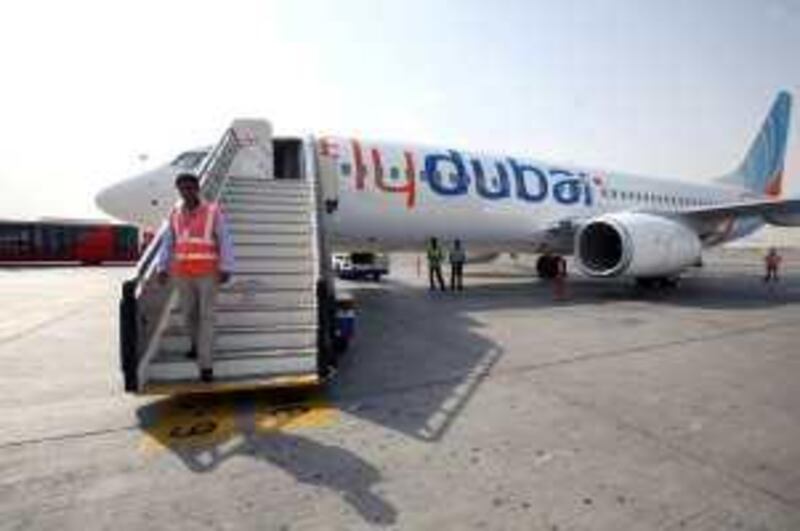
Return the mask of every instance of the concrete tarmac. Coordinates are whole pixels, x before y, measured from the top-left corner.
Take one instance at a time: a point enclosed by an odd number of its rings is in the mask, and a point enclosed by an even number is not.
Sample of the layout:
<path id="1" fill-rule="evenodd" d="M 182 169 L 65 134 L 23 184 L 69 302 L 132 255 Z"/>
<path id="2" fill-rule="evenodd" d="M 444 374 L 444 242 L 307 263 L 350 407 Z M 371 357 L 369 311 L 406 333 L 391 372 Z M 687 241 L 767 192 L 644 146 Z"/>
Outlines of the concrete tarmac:
<path id="1" fill-rule="evenodd" d="M 761 254 L 746 250 L 711 252 L 704 268 L 690 272 L 676 291 L 639 291 L 626 281 L 603 282 L 570 276 L 565 301 L 555 301 L 551 284 L 533 279 L 531 260 L 504 258 L 493 264 L 468 266 L 464 293 L 430 293 L 413 256 L 399 256 L 384 282 L 340 283 L 358 303 L 357 337 L 341 365 L 338 378 L 318 396 L 257 391 L 202 398 L 143 398 L 123 394 L 117 356 L 117 304 L 120 281 L 131 274 L 128 268 L 0 269 L 0 529 L 336 529 L 747 530 L 798 530 L 800 522 L 800 253 L 785 255 L 783 280 L 767 288 L 761 280 Z"/>

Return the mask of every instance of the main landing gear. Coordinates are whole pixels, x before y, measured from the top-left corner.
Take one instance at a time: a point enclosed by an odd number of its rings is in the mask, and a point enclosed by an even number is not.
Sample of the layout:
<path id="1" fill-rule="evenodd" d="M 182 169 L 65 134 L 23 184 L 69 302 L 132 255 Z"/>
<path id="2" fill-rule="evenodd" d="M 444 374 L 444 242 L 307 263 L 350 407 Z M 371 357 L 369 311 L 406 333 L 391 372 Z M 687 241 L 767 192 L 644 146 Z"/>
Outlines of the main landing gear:
<path id="1" fill-rule="evenodd" d="M 669 289 L 678 287 L 680 279 L 679 277 L 668 277 L 638 277 L 635 279 L 636 287 L 639 288 L 648 290 L 653 289 Z"/>
<path id="2" fill-rule="evenodd" d="M 560 263 L 563 259 L 563 256 L 546 254 L 539 257 L 536 263 L 536 268 L 539 278 L 546 279 L 554 279 L 559 273 Z"/>

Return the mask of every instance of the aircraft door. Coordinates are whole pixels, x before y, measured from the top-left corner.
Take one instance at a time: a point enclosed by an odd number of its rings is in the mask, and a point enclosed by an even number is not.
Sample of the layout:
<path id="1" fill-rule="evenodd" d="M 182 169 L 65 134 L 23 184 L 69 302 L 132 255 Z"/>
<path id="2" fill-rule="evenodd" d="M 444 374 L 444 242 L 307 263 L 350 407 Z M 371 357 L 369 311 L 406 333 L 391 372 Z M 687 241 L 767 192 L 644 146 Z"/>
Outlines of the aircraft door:
<path id="1" fill-rule="evenodd" d="M 303 164 L 302 140 L 294 138 L 280 138 L 273 141 L 273 157 L 274 179 L 304 179 Z"/>

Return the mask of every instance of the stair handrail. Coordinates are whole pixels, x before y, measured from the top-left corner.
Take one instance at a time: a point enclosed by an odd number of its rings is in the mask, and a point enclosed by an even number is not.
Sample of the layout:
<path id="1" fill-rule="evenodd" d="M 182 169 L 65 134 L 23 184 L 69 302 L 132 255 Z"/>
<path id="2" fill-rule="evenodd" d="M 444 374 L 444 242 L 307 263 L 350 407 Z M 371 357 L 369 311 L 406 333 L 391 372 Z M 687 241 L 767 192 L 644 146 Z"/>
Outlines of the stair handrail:
<path id="1" fill-rule="evenodd" d="M 307 148 L 305 166 L 307 174 L 305 177 L 310 183 L 314 205 L 311 224 L 314 229 L 315 244 L 314 249 L 314 274 L 318 317 L 317 342 L 319 351 L 317 360 L 318 364 L 317 371 L 319 376 L 324 379 L 330 374 L 330 370 L 333 364 L 333 339 L 332 332 L 334 324 L 334 308 L 333 303 L 335 299 L 334 284 L 332 278 L 331 258 L 328 235 L 328 226 L 324 217 L 328 214 L 321 181 L 320 167 L 316 145 L 316 140 L 313 136 L 309 136 L 306 141 Z"/>
<path id="2" fill-rule="evenodd" d="M 166 219 L 138 262 L 135 277 L 123 284 L 123 296 L 120 309 L 120 335 L 122 364 L 125 381 L 125 389 L 131 391 L 140 390 L 144 384 L 148 365 L 157 352 L 160 339 L 168 323 L 169 314 L 177 299 L 174 285 L 170 282 L 162 284 L 156 280 L 156 258 L 170 222 Z M 198 172 L 201 196 L 210 201 L 217 200 L 228 176 L 231 165 L 241 146 L 234 134 L 232 128 L 228 128 Z"/>

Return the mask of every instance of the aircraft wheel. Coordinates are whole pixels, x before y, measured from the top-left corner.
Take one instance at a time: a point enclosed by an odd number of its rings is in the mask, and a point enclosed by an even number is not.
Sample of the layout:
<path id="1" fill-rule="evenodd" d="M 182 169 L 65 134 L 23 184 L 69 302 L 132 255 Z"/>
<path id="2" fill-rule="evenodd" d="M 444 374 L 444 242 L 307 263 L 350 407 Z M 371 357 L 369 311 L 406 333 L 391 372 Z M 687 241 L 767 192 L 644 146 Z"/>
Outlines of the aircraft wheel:
<path id="1" fill-rule="evenodd" d="M 539 278 L 546 279 L 550 279 L 554 278 L 556 274 L 557 262 L 556 257 L 549 255 L 541 255 L 537 261 L 536 268 Z"/>
<path id="2" fill-rule="evenodd" d="M 654 288 L 657 284 L 658 279 L 650 277 L 637 277 L 635 280 L 636 287 L 647 290 Z"/>
<path id="3" fill-rule="evenodd" d="M 679 281 L 679 277 L 637 277 L 635 280 L 637 287 L 644 289 L 662 289 L 677 288 Z"/>

